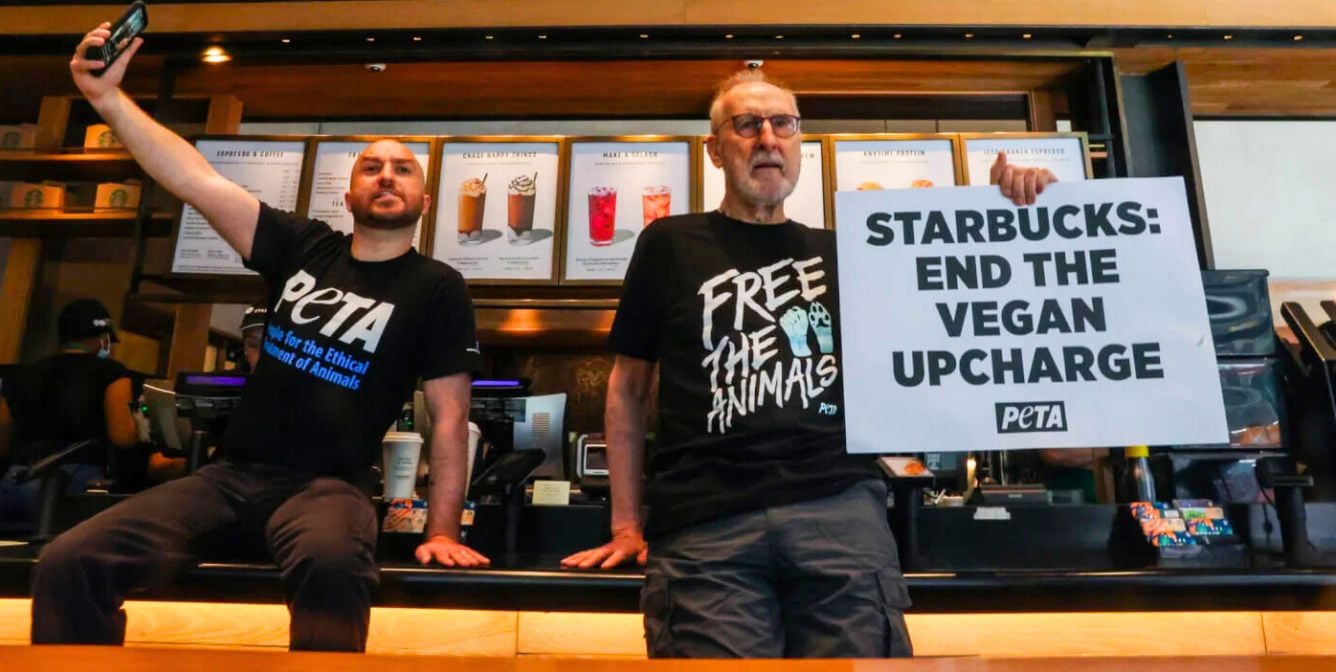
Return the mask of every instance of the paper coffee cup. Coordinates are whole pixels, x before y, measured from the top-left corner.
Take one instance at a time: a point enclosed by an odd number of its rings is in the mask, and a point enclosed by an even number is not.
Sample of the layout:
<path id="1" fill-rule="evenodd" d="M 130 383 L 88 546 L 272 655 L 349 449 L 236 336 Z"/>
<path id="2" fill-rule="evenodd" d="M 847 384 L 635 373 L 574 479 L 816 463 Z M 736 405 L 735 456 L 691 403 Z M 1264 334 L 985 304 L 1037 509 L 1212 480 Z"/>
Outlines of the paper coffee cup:
<path id="1" fill-rule="evenodd" d="M 414 432 L 388 432 L 383 439 L 383 463 L 384 499 L 400 499 L 413 497 L 421 451 L 424 442 L 421 436 Z"/>

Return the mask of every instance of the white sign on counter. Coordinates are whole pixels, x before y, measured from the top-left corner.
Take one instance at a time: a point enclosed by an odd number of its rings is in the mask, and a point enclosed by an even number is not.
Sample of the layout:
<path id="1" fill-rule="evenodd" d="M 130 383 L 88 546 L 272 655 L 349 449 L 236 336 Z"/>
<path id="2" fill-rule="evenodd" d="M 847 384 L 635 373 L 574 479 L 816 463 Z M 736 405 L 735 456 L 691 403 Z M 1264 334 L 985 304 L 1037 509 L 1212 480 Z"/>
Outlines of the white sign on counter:
<path id="1" fill-rule="evenodd" d="M 296 209 L 306 142 L 240 139 L 200 139 L 194 145 L 215 170 L 273 208 L 291 211 Z M 172 273 L 252 275 L 243 265 L 240 255 L 217 234 L 199 211 L 187 204 L 183 206 L 175 248 L 172 269 Z"/>
<path id="2" fill-rule="evenodd" d="M 977 137 L 966 134 L 961 137 L 965 145 L 967 180 L 968 185 L 981 186 L 990 184 L 990 168 L 996 160 L 999 151 L 1006 151 L 1008 163 L 1017 166 L 1045 168 L 1053 172 L 1061 182 L 1078 182 L 1088 178 L 1087 161 L 1080 135 L 1058 136 L 1047 135 L 1030 137 Z"/>
<path id="3" fill-rule="evenodd" d="M 690 141 L 684 139 L 664 142 L 599 142 L 579 141 L 571 142 L 563 280 L 621 282 L 633 252 L 638 235 L 650 222 L 662 216 L 689 213 L 692 195 L 691 188 Z"/>
<path id="4" fill-rule="evenodd" d="M 446 142 L 443 146 L 434 241 L 433 257 L 455 267 L 467 280 L 514 281 L 554 281 L 555 241 L 559 171 L 559 142 Z"/>
<path id="5" fill-rule="evenodd" d="M 1176 177 L 1054 183 L 1034 206 L 1015 208 L 994 186 L 837 193 L 836 204 L 840 291 L 840 326 L 844 379 L 844 416 L 849 452 L 864 453 L 1223 443 L 1229 440 L 1219 376 L 1182 179 Z"/>
<path id="6" fill-rule="evenodd" d="M 836 191 L 873 190 L 956 186 L 954 145 L 948 138 L 919 139 L 855 140 L 843 140 L 836 138 L 834 145 Z"/>
<path id="7" fill-rule="evenodd" d="M 802 162 L 800 176 L 792 194 L 784 202 L 785 213 L 790 219 L 813 228 L 825 228 L 826 213 L 822 142 L 818 140 L 803 141 L 801 148 Z M 702 148 L 701 157 L 703 169 L 702 191 L 704 211 L 716 210 L 724 197 L 725 181 L 723 170 L 715 166 L 709 156 L 708 151 Z"/>
<path id="8" fill-rule="evenodd" d="M 369 141 L 319 141 L 316 147 L 309 201 L 304 216 L 329 224 L 334 230 L 351 234 L 353 230 L 353 217 L 344 204 L 344 197 L 349 188 L 352 169 L 357 159 L 368 145 Z M 430 144 L 426 142 L 403 142 L 420 163 L 424 172 L 424 186 L 430 182 Z M 415 226 L 413 247 L 420 248 L 421 236 L 421 218 Z"/>

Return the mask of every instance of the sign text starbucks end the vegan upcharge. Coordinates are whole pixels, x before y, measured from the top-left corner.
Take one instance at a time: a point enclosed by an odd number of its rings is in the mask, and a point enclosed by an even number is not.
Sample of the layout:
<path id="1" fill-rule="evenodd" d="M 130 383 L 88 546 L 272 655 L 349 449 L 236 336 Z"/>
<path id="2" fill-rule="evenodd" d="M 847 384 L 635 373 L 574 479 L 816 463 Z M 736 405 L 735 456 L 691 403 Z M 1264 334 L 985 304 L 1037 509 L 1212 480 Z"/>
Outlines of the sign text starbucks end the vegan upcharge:
<path id="1" fill-rule="evenodd" d="M 1116 248 L 1106 242 L 1114 238 L 1160 234 L 1157 211 L 1133 200 L 1050 207 L 874 212 L 866 219 L 867 243 L 873 247 L 931 245 L 935 253 L 952 244 L 1038 242 L 1057 239 L 1090 241 L 1089 248 L 1026 252 L 1018 255 L 988 254 L 934 254 L 914 257 L 918 292 L 1003 289 L 1019 277 L 1028 278 L 1035 288 L 1078 287 L 1089 291 L 1040 299 L 941 301 L 934 303 L 944 336 L 951 340 L 965 335 L 983 337 L 1106 333 L 1111 319 L 1131 319 L 1135 316 L 1107 314 L 1101 290 L 1120 282 Z M 939 385 L 954 376 L 973 386 L 1164 378 L 1159 341 L 1080 345 L 918 350 L 892 352 L 894 379 L 900 386 Z"/>

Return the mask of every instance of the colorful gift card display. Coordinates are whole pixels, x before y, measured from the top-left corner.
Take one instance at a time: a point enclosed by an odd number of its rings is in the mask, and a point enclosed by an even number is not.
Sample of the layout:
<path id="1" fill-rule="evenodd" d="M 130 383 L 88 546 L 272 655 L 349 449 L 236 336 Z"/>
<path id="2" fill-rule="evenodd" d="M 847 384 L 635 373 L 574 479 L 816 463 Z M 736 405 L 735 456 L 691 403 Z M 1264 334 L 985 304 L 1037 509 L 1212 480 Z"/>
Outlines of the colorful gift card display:
<path id="1" fill-rule="evenodd" d="M 382 531 L 389 533 L 420 533 L 424 531 L 427 518 L 427 502 L 419 499 L 402 498 L 390 500 L 387 513 L 383 522 Z"/>
<path id="2" fill-rule="evenodd" d="M 1140 524 L 1143 533 L 1151 544 L 1157 547 L 1206 545 L 1237 542 L 1237 538 L 1223 508 L 1208 500 L 1176 500 L 1172 503 L 1135 502 L 1128 505 L 1132 515 Z"/>

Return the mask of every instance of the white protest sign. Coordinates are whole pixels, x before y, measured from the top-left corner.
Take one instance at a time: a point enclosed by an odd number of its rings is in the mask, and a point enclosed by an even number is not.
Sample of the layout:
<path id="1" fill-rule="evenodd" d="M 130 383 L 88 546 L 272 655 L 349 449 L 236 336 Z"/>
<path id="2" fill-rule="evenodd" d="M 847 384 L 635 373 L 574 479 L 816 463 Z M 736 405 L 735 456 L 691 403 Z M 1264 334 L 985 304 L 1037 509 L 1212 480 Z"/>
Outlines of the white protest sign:
<path id="1" fill-rule="evenodd" d="M 1217 443 L 1229 440 L 1212 340 L 1181 177 L 1087 181 L 1049 185 L 1034 206 L 1016 208 L 994 186 L 836 193 L 842 352 L 845 361 L 844 398 L 848 450 L 855 453 Z"/>

